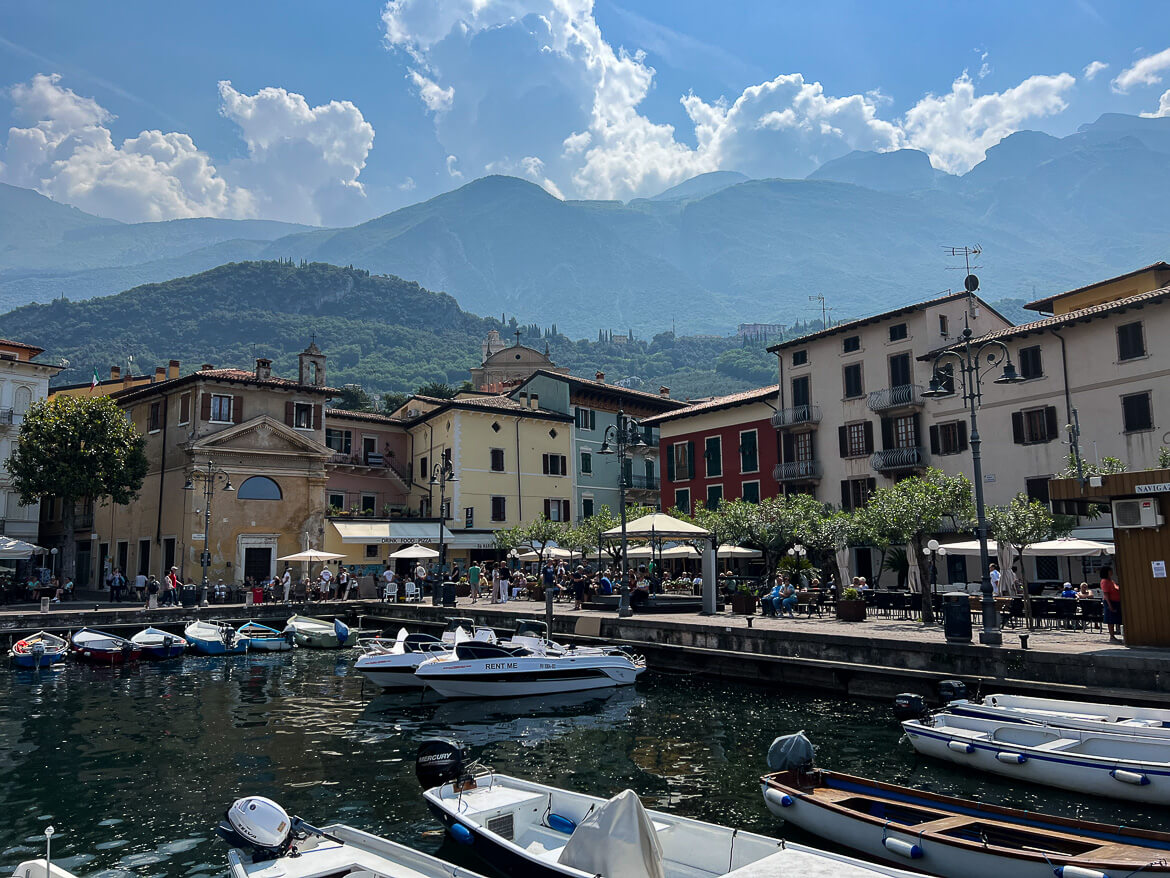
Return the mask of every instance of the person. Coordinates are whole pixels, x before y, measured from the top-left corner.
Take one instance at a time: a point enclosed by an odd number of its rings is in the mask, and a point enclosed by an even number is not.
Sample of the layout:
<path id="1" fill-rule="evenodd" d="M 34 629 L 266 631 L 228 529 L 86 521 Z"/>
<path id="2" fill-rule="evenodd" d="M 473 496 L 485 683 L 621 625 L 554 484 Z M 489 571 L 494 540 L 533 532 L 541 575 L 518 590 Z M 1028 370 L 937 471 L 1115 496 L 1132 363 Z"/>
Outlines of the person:
<path id="1" fill-rule="evenodd" d="M 66 576 L 62 589 L 62 601 L 69 601 L 73 599 L 74 583 L 73 578 Z"/>
<path id="2" fill-rule="evenodd" d="M 771 588 L 761 599 L 761 605 L 763 616 L 778 616 L 780 612 L 782 596 L 782 592 L 780 582 L 774 577 L 772 577 L 773 584 Z"/>
<path id="3" fill-rule="evenodd" d="M 703 590 L 703 581 L 701 572 L 697 571 L 692 581 L 693 590 L 695 594 L 702 594 Z"/>
<path id="4" fill-rule="evenodd" d="M 227 587 L 222 578 L 219 578 L 213 589 L 213 600 L 217 603 L 226 603 L 227 599 Z"/>
<path id="5" fill-rule="evenodd" d="M 583 609 L 583 604 L 585 600 L 586 578 L 583 566 L 578 565 L 571 575 L 570 579 L 573 597 L 574 597 L 574 609 L 579 610 Z"/>
<path id="6" fill-rule="evenodd" d="M 1060 597 L 1063 598 L 1075 598 L 1078 596 L 1077 592 L 1073 587 L 1071 582 L 1063 582 L 1063 588 Z"/>
<path id="7" fill-rule="evenodd" d="M 388 599 L 389 587 L 395 580 L 395 574 L 388 560 L 380 577 L 379 588 L 379 596 L 380 600 L 385 601 Z"/>
<path id="8" fill-rule="evenodd" d="M 780 592 L 781 596 L 780 601 L 780 614 L 795 618 L 795 610 L 799 599 L 794 585 L 785 577 L 782 581 Z M 862 577 L 863 589 L 865 586 L 865 579 Z"/>
<path id="9" fill-rule="evenodd" d="M 291 566 L 287 565 L 281 577 L 282 590 L 283 594 L 283 602 L 289 605 L 292 585 L 292 579 Z"/>
<path id="10" fill-rule="evenodd" d="M 501 576 L 501 572 L 502 564 L 493 564 L 490 573 L 491 577 L 493 600 L 498 593 L 499 598 L 498 603 L 507 603 L 509 599 L 507 589 Z"/>
<path id="11" fill-rule="evenodd" d="M 1092 590 L 1086 581 L 1082 581 L 1078 587 L 1077 596 L 1078 599 L 1093 599 L 1095 596 Z"/>
<path id="12" fill-rule="evenodd" d="M 358 580 L 358 576 L 355 565 L 351 565 L 348 571 L 349 575 L 345 592 L 343 595 L 343 600 L 347 600 L 350 590 L 357 589 L 359 584 Z"/>
<path id="13" fill-rule="evenodd" d="M 637 607 L 646 605 L 649 601 L 650 591 L 650 582 L 648 570 L 645 565 L 640 565 L 638 569 L 635 581 L 631 590 L 630 601 L 631 607 Z M 633 571 L 631 571 L 631 578 L 635 577 Z"/>
<path id="14" fill-rule="evenodd" d="M 512 572 L 510 580 L 511 582 L 511 596 L 513 600 L 519 599 L 521 594 L 527 587 L 527 579 L 522 570 L 518 568 Z"/>
<path id="15" fill-rule="evenodd" d="M 134 590 L 135 598 L 140 601 L 144 599 L 146 586 L 148 577 L 144 572 L 140 572 L 135 578 Z"/>
<path id="16" fill-rule="evenodd" d="M 424 584 L 427 578 L 428 573 L 427 569 L 420 560 L 415 569 L 414 574 L 414 579 L 421 600 Z"/>
<path id="17" fill-rule="evenodd" d="M 600 574 L 599 585 L 599 592 L 603 595 L 612 595 L 613 591 L 613 586 L 609 568 L 607 568 Z"/>
<path id="18" fill-rule="evenodd" d="M 870 590 L 870 586 L 867 581 L 866 577 L 862 576 L 858 577 L 859 583 L 859 590 L 864 591 Z"/>
<path id="19" fill-rule="evenodd" d="M 147 587 L 147 596 L 145 609 L 157 609 L 159 605 L 159 594 L 161 586 L 157 578 L 151 577 L 148 582 Z"/>
<path id="20" fill-rule="evenodd" d="M 991 583 L 993 595 L 1000 596 L 1000 591 L 1001 573 L 996 562 L 989 563 L 989 576 Z"/>
<path id="21" fill-rule="evenodd" d="M 327 567 L 323 565 L 319 577 L 319 581 L 322 600 L 330 600 L 333 595 L 333 575 Z"/>
<path id="22" fill-rule="evenodd" d="M 556 568 L 550 558 L 542 568 L 542 583 L 546 594 L 551 591 L 555 598 L 557 593 L 556 580 Z"/>
<path id="23" fill-rule="evenodd" d="M 344 599 L 343 595 L 348 592 L 350 581 L 350 573 L 343 565 L 339 567 L 336 588 L 336 594 L 339 599 Z"/>
<path id="24" fill-rule="evenodd" d="M 165 601 L 168 605 L 177 607 L 180 603 L 179 597 L 181 584 L 178 575 L 178 570 L 177 566 L 172 566 L 166 577 L 166 581 L 165 586 L 166 590 Z"/>
<path id="25" fill-rule="evenodd" d="M 1121 594 L 1119 586 L 1112 578 L 1113 571 L 1110 566 L 1103 566 L 1100 570 L 1100 586 L 1103 602 L 1103 612 L 1104 620 L 1107 625 L 1110 640 L 1118 640 L 1116 629 L 1122 625 L 1122 613 Z"/>
<path id="26" fill-rule="evenodd" d="M 120 603 L 122 598 L 122 592 L 126 585 L 126 579 L 121 570 L 116 568 L 111 581 L 111 599 L 116 602 Z"/>
<path id="27" fill-rule="evenodd" d="M 474 605 L 479 599 L 479 592 L 481 569 L 478 562 L 473 561 L 469 567 L 467 572 L 471 601 Z"/>

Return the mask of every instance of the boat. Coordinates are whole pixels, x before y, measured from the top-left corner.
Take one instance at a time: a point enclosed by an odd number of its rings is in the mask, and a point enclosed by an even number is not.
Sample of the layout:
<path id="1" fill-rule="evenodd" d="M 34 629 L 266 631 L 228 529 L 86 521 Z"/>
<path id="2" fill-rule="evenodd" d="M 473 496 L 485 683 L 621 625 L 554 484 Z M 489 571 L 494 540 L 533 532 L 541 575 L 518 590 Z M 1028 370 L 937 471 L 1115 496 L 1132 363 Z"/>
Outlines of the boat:
<path id="1" fill-rule="evenodd" d="M 70 650 L 80 659 L 96 663 L 115 664 L 136 660 L 141 657 L 142 650 L 128 639 L 112 634 L 88 628 L 83 628 L 69 637 Z"/>
<path id="2" fill-rule="evenodd" d="M 495 773 L 484 767 L 465 766 L 461 749 L 449 741 L 428 741 L 420 745 L 415 768 L 428 806 L 456 842 L 466 845 L 501 874 L 526 878 L 718 878 L 792 878 L 871 878 L 878 875 L 910 877 L 908 872 L 728 827 L 646 809 L 632 790 L 626 790 L 608 800 Z"/>
<path id="3" fill-rule="evenodd" d="M 21 668 L 37 668 L 48 667 L 64 660 L 69 649 L 69 644 L 62 638 L 44 631 L 40 631 L 15 643 L 8 652 L 14 666 Z"/>
<path id="4" fill-rule="evenodd" d="M 144 657 L 161 660 L 177 657 L 183 654 L 188 646 L 188 642 L 182 637 L 153 627 L 149 627 L 132 636 L 131 642 L 140 648 Z"/>
<path id="5" fill-rule="evenodd" d="M 867 855 L 947 878 L 1050 878 L 1057 876 L 1088 878 L 1128 875 L 1170 875 L 1170 834 L 1057 817 L 926 792 L 818 769 L 791 769 L 762 776 L 760 785 L 769 812 L 812 834 Z"/>
<path id="6" fill-rule="evenodd" d="M 439 637 L 423 633 L 410 633 L 403 627 L 394 641 L 378 638 L 366 645 L 363 654 L 356 660 L 354 668 L 367 679 L 383 689 L 419 689 L 425 686 L 423 680 L 414 674 L 416 669 L 424 660 L 440 655 L 448 655 L 453 646 Z M 491 628 L 476 629 L 473 639 L 477 642 L 497 642 Z"/>
<path id="7" fill-rule="evenodd" d="M 324 620 L 305 616 L 295 615 L 287 620 L 286 626 L 294 631 L 296 645 L 303 647 L 332 649 L 344 646 L 350 637 L 350 630 L 340 619 Z"/>
<path id="8" fill-rule="evenodd" d="M 251 651 L 279 652 L 292 650 L 295 646 L 294 632 L 288 628 L 281 631 L 254 621 L 249 621 L 236 630 L 237 637 L 246 640 Z"/>
<path id="9" fill-rule="evenodd" d="M 236 631 L 228 625 L 212 621 L 196 620 L 187 625 L 183 634 L 194 652 L 207 655 L 241 654 L 248 650 L 248 640 L 237 636 Z"/>
<path id="10" fill-rule="evenodd" d="M 981 702 L 963 699 L 950 701 L 945 706 L 945 711 L 952 714 L 1000 721 L 1039 724 L 1068 728 L 1103 731 L 1114 733 L 1170 738 L 1170 710 L 1033 697 L 1003 694 L 992 694 L 984 697 Z"/>
<path id="11" fill-rule="evenodd" d="M 915 751 L 977 770 L 1072 791 L 1153 804 L 1170 805 L 1170 739 L 990 720 L 940 713 L 923 720 L 908 720 L 901 723 Z"/>

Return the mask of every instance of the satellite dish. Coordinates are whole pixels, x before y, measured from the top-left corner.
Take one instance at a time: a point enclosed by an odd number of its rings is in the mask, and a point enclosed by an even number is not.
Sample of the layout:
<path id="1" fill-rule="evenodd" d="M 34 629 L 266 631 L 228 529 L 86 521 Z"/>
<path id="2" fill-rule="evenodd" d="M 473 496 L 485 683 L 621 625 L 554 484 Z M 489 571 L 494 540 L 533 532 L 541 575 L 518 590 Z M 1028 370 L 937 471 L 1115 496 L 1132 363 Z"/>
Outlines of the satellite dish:
<path id="1" fill-rule="evenodd" d="M 964 281 L 964 286 L 967 292 L 973 293 L 979 289 L 979 280 L 977 276 L 973 274 L 968 274 Z"/>

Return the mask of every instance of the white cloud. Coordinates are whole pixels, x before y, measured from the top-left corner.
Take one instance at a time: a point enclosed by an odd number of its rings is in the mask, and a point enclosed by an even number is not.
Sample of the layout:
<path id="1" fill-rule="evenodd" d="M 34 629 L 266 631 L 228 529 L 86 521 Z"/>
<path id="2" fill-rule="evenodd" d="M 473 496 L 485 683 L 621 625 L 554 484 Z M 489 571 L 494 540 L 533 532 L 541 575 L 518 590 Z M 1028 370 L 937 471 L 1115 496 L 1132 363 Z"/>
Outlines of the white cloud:
<path id="1" fill-rule="evenodd" d="M 1083 75 L 1086 80 L 1093 80 L 1097 75 L 1105 70 L 1110 66 L 1109 64 L 1098 60 L 1094 60 L 1084 67 L 1083 71 Z"/>
<path id="2" fill-rule="evenodd" d="M 1145 118 L 1158 118 L 1170 116 L 1170 90 L 1167 90 L 1161 95 L 1158 108 L 1155 112 L 1142 113 L 1141 116 Z"/>
<path id="3" fill-rule="evenodd" d="M 1170 68 L 1170 48 L 1155 54 L 1143 57 L 1121 72 L 1111 83 L 1114 91 L 1123 94 L 1136 85 L 1156 85 L 1162 81 L 1162 74 Z"/>
<path id="4" fill-rule="evenodd" d="M 399 184 L 397 188 L 402 191 L 413 191 L 416 187 L 416 183 L 414 179 L 408 176 Z"/>
<path id="5" fill-rule="evenodd" d="M 463 173 L 456 168 L 458 160 L 457 156 L 453 155 L 448 155 L 445 160 L 446 168 L 448 175 L 453 178 L 458 179 L 463 177 Z"/>
<path id="6" fill-rule="evenodd" d="M 454 98 L 454 87 L 449 87 L 445 89 L 441 87 L 431 79 L 423 75 L 416 70 L 412 70 L 408 72 L 408 77 L 417 89 L 420 97 L 431 113 L 438 113 L 449 109 Z"/>

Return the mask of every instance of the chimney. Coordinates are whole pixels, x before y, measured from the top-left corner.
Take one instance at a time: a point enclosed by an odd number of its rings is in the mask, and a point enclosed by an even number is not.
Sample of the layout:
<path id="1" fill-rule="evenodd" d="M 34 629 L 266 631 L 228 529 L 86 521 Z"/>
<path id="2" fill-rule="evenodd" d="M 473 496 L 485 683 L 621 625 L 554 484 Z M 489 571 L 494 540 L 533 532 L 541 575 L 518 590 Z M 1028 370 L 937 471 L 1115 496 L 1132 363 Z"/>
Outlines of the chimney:
<path id="1" fill-rule="evenodd" d="M 122 383 L 123 389 L 126 389 L 132 387 L 134 383 L 134 379 L 130 371 L 128 369 L 122 377 Z"/>
<path id="2" fill-rule="evenodd" d="M 205 363 L 201 365 L 201 371 L 209 371 L 215 368 L 212 364 Z"/>
<path id="3" fill-rule="evenodd" d="M 154 378 L 152 383 L 162 382 L 162 381 L 166 380 L 166 367 L 158 366 L 155 370 Z"/>
<path id="4" fill-rule="evenodd" d="M 111 380 L 116 381 L 121 379 L 121 370 L 119 366 L 115 365 L 110 365 L 109 376 Z"/>
<path id="5" fill-rule="evenodd" d="M 606 374 L 602 371 L 597 371 L 595 375 L 595 379 L 599 382 L 603 382 Z"/>
<path id="6" fill-rule="evenodd" d="M 669 398 L 670 394 L 670 388 L 666 386 L 660 386 L 659 391 L 659 396 L 665 398 Z"/>
<path id="7" fill-rule="evenodd" d="M 167 377 L 169 379 L 175 379 L 180 377 L 180 361 L 176 359 L 171 359 L 168 364 Z"/>
<path id="8" fill-rule="evenodd" d="M 257 358 L 255 362 L 255 378 L 265 380 L 271 378 L 271 374 L 272 360 L 267 358 Z"/>

